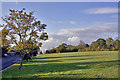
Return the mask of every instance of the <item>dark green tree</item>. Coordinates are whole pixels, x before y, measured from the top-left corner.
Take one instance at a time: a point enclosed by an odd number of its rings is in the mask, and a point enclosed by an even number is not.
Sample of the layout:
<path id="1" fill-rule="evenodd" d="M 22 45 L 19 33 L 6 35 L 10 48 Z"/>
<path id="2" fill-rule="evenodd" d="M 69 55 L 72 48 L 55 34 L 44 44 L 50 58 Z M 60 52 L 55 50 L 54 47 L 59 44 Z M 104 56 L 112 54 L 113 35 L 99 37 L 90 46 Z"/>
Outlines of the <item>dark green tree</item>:
<path id="1" fill-rule="evenodd" d="M 91 48 L 93 52 L 95 50 L 98 48 L 98 43 L 95 41 L 93 41 L 90 46 L 90 50 Z"/>
<path id="2" fill-rule="evenodd" d="M 65 52 L 67 47 L 67 44 L 63 43 L 56 48 L 61 52 Z"/>
<path id="3" fill-rule="evenodd" d="M 120 45 L 120 41 L 119 40 L 115 40 L 114 42 L 113 40 L 113 45 L 114 49 L 112 50 L 119 50 Z"/>
<path id="4" fill-rule="evenodd" d="M 101 38 L 99 38 L 99 40 L 98 38 L 96 42 L 98 43 L 98 48 L 103 49 L 107 48 L 106 47 L 106 40 L 105 40 Z"/>
<path id="5" fill-rule="evenodd" d="M 113 45 L 113 41 L 115 41 L 111 38 L 107 38 L 106 40 L 107 48 L 110 49 L 111 49 Z"/>
<path id="6" fill-rule="evenodd" d="M 84 44 L 83 46 L 84 48 L 88 48 L 90 46 L 88 44 Z"/>

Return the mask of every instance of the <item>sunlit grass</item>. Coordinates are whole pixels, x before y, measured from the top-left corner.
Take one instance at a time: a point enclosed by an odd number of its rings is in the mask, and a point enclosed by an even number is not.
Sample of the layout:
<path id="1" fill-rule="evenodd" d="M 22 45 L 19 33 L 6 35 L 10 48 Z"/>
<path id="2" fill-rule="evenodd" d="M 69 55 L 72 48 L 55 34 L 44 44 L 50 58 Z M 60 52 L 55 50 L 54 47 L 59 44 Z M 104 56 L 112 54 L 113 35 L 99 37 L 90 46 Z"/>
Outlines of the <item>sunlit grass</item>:
<path id="1" fill-rule="evenodd" d="M 38 55 L 37 58 L 32 60 L 33 61 L 28 62 L 24 62 L 23 65 L 22 70 L 20 70 L 18 69 L 20 64 L 19 63 L 4 71 L 3 72 L 2 76 L 4 77 L 2 78 L 16 78 L 20 77 L 27 78 L 37 78 L 42 77 L 53 78 L 51 77 L 58 78 L 117 78 L 118 76 L 118 52 L 116 51 L 100 51 L 98 52 L 78 52 L 68 53 L 50 54 Z"/>

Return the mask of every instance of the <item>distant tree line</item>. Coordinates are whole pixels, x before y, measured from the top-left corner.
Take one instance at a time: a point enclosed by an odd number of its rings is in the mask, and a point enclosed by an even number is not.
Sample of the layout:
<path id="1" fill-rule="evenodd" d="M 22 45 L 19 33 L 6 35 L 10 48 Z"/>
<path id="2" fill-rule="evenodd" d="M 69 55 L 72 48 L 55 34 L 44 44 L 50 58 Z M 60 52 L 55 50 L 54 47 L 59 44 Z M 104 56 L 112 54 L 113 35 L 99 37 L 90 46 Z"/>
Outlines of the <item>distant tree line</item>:
<path id="1" fill-rule="evenodd" d="M 80 43 L 76 46 L 70 45 L 65 44 L 67 43 L 63 43 L 57 47 L 49 50 L 46 50 L 46 54 L 55 53 L 71 52 L 76 52 L 91 51 L 118 51 L 120 43 L 119 45 L 119 41 L 120 42 L 118 39 L 114 40 L 111 38 L 107 38 L 106 40 L 102 38 L 101 38 L 97 39 L 97 40 L 92 42 L 89 46 L 89 44 L 87 44 L 81 40 L 80 39 Z"/>

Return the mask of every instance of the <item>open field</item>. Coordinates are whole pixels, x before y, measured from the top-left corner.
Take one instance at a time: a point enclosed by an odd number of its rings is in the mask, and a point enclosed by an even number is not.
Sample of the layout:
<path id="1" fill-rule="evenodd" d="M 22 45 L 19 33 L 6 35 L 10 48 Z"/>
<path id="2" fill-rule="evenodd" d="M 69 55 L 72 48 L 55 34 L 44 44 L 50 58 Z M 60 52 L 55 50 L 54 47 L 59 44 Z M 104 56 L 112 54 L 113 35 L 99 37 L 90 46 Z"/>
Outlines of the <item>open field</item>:
<path id="1" fill-rule="evenodd" d="M 55 78 L 118 78 L 118 52 L 116 51 L 101 51 L 97 52 L 78 52 L 68 53 L 50 54 L 38 55 L 37 58 L 32 60 L 33 61 L 28 62 L 24 62 L 23 65 L 22 70 L 18 70 L 20 64 L 19 63 L 4 71 L 3 72 L 2 74 L 3 78 L 16 78 L 20 77 L 27 78 L 46 78 L 44 77 L 50 78 L 54 77 Z"/>

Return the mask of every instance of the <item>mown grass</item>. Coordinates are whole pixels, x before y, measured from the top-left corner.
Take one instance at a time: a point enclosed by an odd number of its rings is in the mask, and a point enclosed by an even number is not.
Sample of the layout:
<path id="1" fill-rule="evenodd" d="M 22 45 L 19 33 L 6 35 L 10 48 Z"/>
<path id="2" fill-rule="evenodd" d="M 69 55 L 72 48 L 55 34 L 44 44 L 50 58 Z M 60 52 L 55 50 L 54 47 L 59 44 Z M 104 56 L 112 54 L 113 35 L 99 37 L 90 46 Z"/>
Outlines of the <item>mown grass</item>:
<path id="1" fill-rule="evenodd" d="M 20 64 L 19 63 L 4 71 L 3 70 L 2 77 L 5 78 L 54 78 L 52 77 L 57 78 L 118 78 L 118 52 L 116 51 L 101 51 L 97 52 L 78 52 L 68 53 L 50 54 L 38 55 L 37 58 L 32 60 L 33 61 L 28 62 L 24 62 L 21 70 L 18 69 Z"/>

